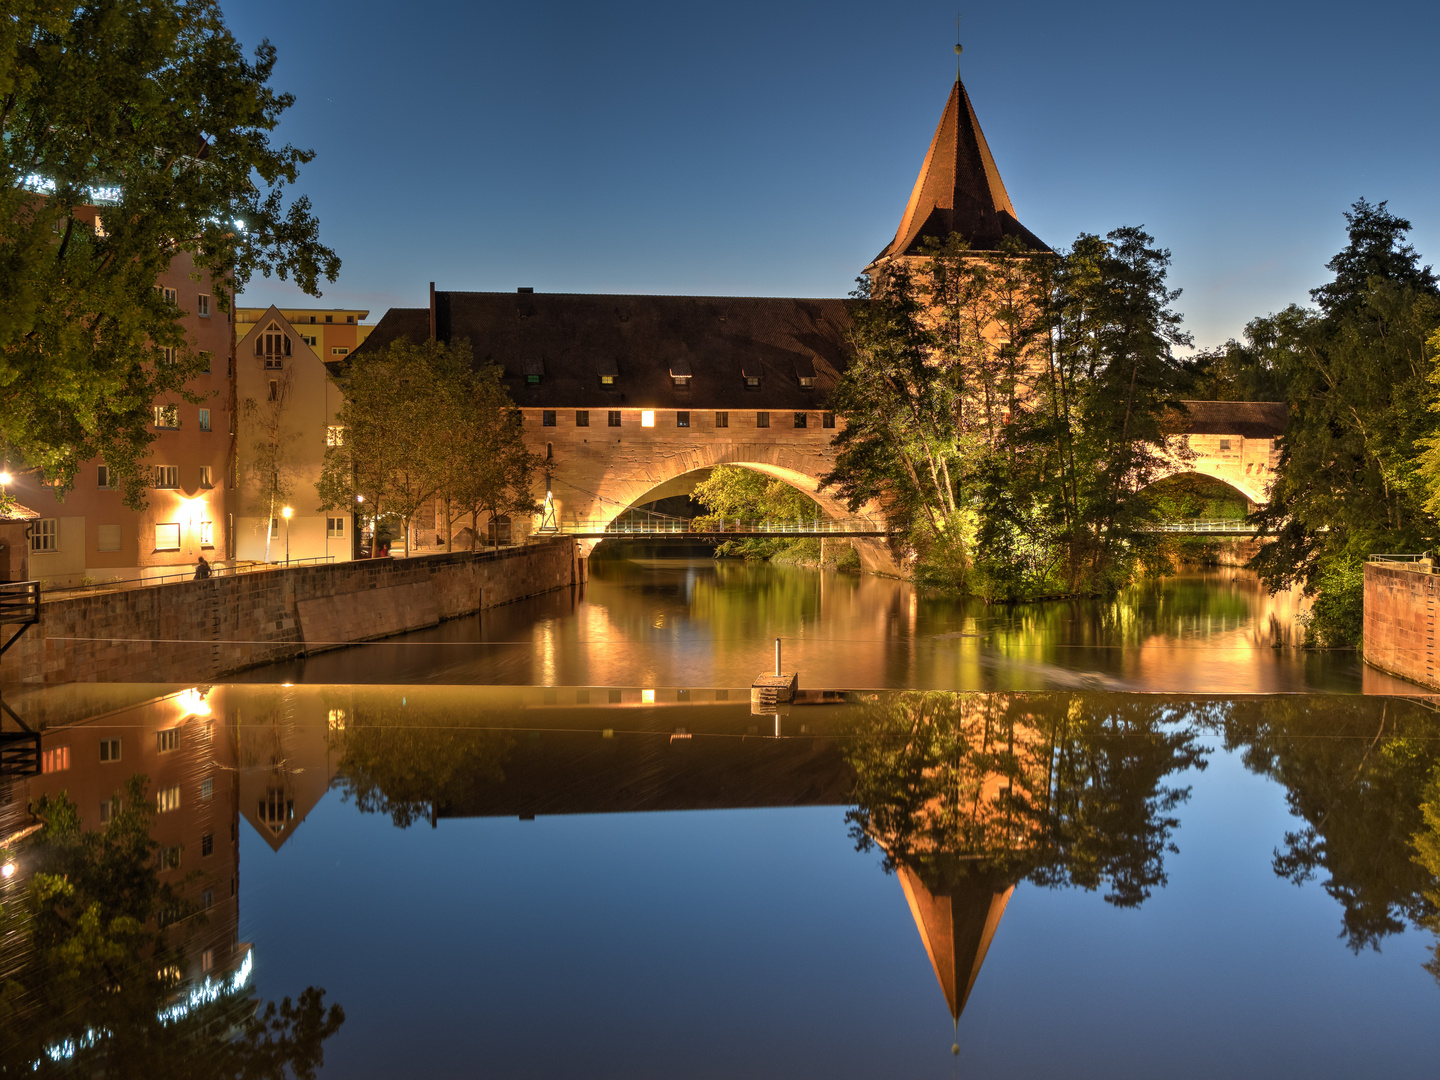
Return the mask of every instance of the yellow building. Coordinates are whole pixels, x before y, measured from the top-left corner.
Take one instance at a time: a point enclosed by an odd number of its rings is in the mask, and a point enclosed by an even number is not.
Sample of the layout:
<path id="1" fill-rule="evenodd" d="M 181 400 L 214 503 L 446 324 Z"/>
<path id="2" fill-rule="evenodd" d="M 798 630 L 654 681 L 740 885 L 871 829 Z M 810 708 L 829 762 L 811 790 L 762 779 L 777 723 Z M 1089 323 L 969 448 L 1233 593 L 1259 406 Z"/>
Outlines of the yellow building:
<path id="1" fill-rule="evenodd" d="M 367 309 L 276 308 L 295 329 L 304 343 L 325 363 L 347 355 L 362 343 L 374 327 L 362 322 L 370 315 Z M 246 337 L 270 308 L 236 306 L 236 341 Z"/>

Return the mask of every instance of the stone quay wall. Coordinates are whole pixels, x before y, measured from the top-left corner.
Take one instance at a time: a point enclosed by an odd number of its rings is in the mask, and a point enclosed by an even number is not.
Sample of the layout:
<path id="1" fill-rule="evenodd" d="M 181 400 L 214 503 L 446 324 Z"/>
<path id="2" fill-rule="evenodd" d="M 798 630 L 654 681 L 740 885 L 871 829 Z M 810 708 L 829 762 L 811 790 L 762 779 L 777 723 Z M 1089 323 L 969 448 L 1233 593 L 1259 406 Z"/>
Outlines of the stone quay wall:
<path id="1" fill-rule="evenodd" d="M 285 568 L 44 602 L 39 626 L 32 626 L 0 660 L 0 677 L 5 684 L 50 685 L 74 682 L 207 682 L 241 669 L 396 634 L 571 585 L 576 581 L 576 543 L 563 537 L 490 552 L 460 552 L 401 559 L 379 559 Z"/>
<path id="2" fill-rule="evenodd" d="M 1440 688 L 1440 677 L 1437 672 L 1436 608 L 1440 598 L 1440 579 L 1429 560 L 1416 563 L 1366 562 L 1364 569 L 1364 659 L 1373 667 L 1432 688 Z"/>

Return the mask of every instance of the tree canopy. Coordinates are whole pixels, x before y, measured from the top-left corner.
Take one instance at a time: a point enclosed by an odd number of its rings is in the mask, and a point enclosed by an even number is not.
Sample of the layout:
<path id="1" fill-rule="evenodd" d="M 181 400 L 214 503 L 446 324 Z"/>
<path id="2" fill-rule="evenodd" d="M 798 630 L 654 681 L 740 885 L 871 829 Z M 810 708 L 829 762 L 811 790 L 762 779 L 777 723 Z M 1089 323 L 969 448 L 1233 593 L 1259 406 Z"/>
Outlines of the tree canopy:
<path id="1" fill-rule="evenodd" d="M 340 259 L 322 243 L 309 199 L 290 191 L 313 152 L 270 140 L 293 97 L 270 86 L 277 50 L 265 40 L 249 60 L 227 27 L 217 0 L 99 0 L 60 6 L 40 0 L 16 0 L 0 23 L 0 438 L 10 459 L 38 470 L 63 493 L 83 461 L 103 454 L 131 506 L 142 505 L 145 478 L 139 464 L 152 440 L 150 405 L 159 393 L 179 394 L 206 362 L 190 352 L 173 303 L 154 290 L 157 276 L 175 266 L 205 277 L 221 312 L 256 273 L 294 280 L 304 292 L 318 296 L 320 279 L 335 280 Z M 175 363 L 165 363 L 165 349 L 177 350 Z"/>

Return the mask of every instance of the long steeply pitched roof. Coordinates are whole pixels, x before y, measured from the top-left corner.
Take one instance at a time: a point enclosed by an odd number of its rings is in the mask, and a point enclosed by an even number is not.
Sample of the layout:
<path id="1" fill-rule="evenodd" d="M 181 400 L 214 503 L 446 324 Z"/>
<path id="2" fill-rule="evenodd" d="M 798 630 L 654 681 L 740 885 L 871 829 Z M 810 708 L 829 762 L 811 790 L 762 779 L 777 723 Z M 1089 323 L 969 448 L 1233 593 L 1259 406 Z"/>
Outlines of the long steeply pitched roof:
<path id="1" fill-rule="evenodd" d="M 846 366 L 851 300 L 833 299 L 459 292 L 440 291 L 435 294 L 436 331 L 440 340 L 469 339 L 477 361 L 501 364 L 512 399 L 522 408 L 796 409 L 820 409 Z M 353 356 L 381 349 L 400 336 L 422 341 L 430 333 L 427 309 L 390 309 Z M 759 377 L 759 388 L 747 391 L 746 378 Z M 684 386 L 677 385 L 676 375 L 688 376 Z"/>
<path id="2" fill-rule="evenodd" d="M 892 256 L 920 254 L 926 237 L 944 241 L 952 232 L 962 235 L 976 250 L 996 250 L 1004 236 L 1014 236 L 1032 250 L 1048 250 L 1047 246 L 1018 220 L 963 83 L 957 78 L 917 179 L 894 240 L 877 257 L 876 261 Z"/>

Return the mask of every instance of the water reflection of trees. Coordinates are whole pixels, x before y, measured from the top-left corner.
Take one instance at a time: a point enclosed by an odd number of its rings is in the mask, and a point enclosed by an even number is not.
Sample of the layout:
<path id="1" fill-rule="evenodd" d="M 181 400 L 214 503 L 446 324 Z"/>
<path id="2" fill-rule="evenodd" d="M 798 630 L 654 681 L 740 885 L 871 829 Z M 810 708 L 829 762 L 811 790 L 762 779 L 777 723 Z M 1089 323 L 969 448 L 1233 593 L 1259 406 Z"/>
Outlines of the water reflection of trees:
<path id="1" fill-rule="evenodd" d="M 41 797 L 30 809 L 43 828 L 10 853 L 25 869 L 4 885 L 0 914 L 0 1075 L 57 1076 L 282 1078 L 313 1075 L 323 1061 L 322 1045 L 344 1022 L 339 1005 L 324 1006 L 324 990 L 308 987 L 296 1001 L 261 1004 L 245 978 L 228 973 L 197 988 L 182 976 L 188 941 L 207 920 L 206 912 L 160 875 L 159 846 L 151 836 L 155 810 L 143 776 L 132 779 L 111 820 L 100 830 L 84 830 L 76 806 L 67 795 Z"/>
<path id="2" fill-rule="evenodd" d="M 856 775 L 855 807 L 849 814 L 852 835 L 861 849 L 879 845 L 886 868 L 907 867 L 933 892 L 953 889 L 956 879 L 979 876 L 1105 891 L 1106 900 L 1120 906 L 1136 906 L 1166 881 L 1164 859 L 1179 821 L 1173 813 L 1191 789 L 1163 783 L 1169 776 L 1207 763 L 1194 731 L 1174 725 L 1174 708 L 1162 700 L 1115 695 L 1019 694 L 958 695 L 931 693 L 894 695 L 859 709 L 850 724 L 847 756 Z"/>
<path id="3" fill-rule="evenodd" d="M 1440 794 L 1440 716 L 1405 699 L 1306 697 L 1235 700 L 1220 725 L 1227 747 L 1240 751 L 1246 767 L 1283 785 L 1289 810 L 1304 825 L 1286 832 L 1272 860 L 1276 875 L 1299 884 L 1323 877 L 1322 888 L 1342 906 L 1342 935 L 1352 949 L 1378 948 L 1381 941 L 1413 924 L 1437 927 L 1439 857 L 1427 861 L 1428 840 L 1436 826 L 1426 809 Z"/>

